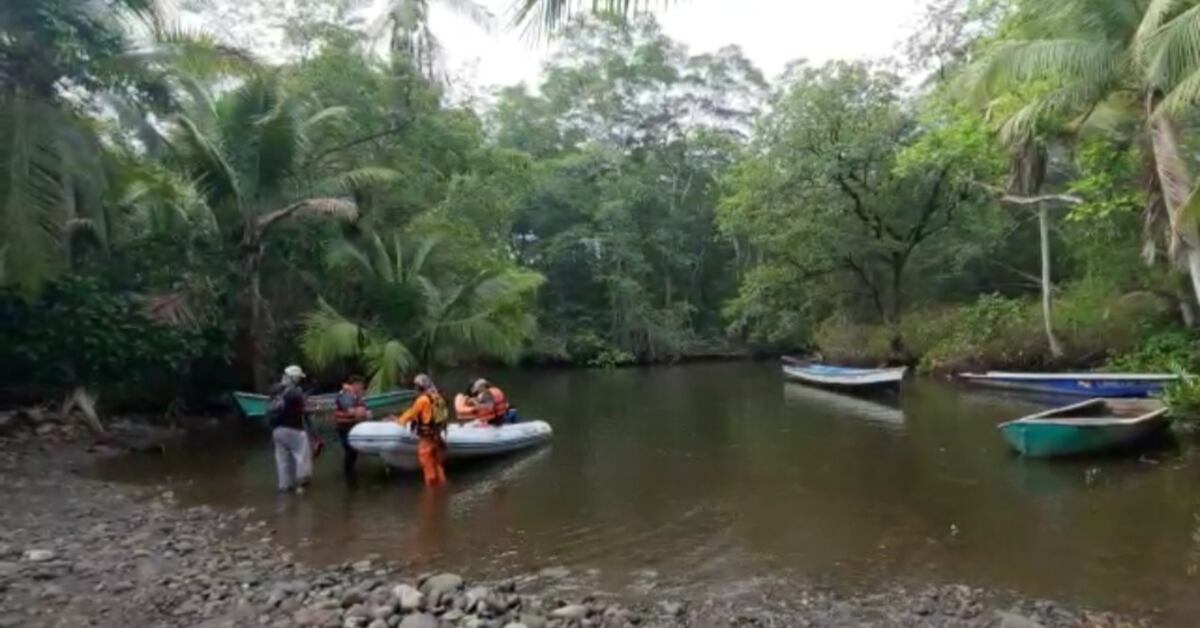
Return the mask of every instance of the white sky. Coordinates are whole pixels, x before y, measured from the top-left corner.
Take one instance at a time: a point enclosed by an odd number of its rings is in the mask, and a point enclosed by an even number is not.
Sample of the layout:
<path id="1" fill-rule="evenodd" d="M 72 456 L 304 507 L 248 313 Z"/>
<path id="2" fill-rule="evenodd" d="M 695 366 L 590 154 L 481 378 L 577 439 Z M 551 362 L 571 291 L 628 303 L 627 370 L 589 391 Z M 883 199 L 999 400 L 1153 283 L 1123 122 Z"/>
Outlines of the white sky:
<path id="1" fill-rule="evenodd" d="M 681 0 L 658 14 L 666 34 L 686 44 L 693 53 L 713 51 L 729 44 L 739 45 L 770 79 L 780 73 L 788 62 L 802 58 L 818 63 L 833 59 L 875 59 L 891 55 L 916 26 L 923 0 L 705 0 Z M 446 48 L 451 75 L 472 80 L 476 88 L 536 80 L 541 63 L 551 50 L 545 44 L 529 43 L 507 26 L 512 0 L 478 0 L 499 17 L 500 26 L 490 34 L 432 0 L 432 26 Z"/>
<path id="2" fill-rule="evenodd" d="M 804 58 L 818 64 L 831 59 L 877 59 L 897 52 L 899 43 L 915 29 L 923 0 L 673 0 L 668 8 L 657 12 L 667 35 L 686 44 L 693 53 L 709 52 L 731 44 L 739 45 L 770 79 L 776 76 L 791 61 Z M 430 0 L 432 28 L 445 47 L 445 64 L 456 90 L 483 93 L 492 87 L 537 80 L 540 66 L 554 48 L 543 42 L 529 42 L 510 26 L 510 12 L 515 0 L 475 0 L 488 7 L 497 18 L 497 25 L 490 33 L 447 8 L 452 0 Z M 175 0 L 183 9 L 183 23 L 213 32 L 270 60 L 286 56 L 282 39 L 282 18 L 299 0 Z M 373 0 L 377 8 L 388 0 Z"/>

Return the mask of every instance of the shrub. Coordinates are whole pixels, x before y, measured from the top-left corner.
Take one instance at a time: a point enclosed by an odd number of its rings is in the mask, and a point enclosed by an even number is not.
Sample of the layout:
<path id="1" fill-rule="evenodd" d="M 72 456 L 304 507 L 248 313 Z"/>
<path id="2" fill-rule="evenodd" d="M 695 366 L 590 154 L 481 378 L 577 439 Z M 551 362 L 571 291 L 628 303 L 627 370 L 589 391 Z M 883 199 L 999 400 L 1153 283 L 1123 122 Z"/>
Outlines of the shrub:
<path id="1" fill-rule="evenodd" d="M 1200 334 L 1193 330 L 1167 329 L 1153 332 L 1134 350 L 1119 355 L 1108 362 L 1107 366 L 1108 370 L 1132 372 L 1184 372 L 1193 373 L 1200 372 Z"/>
<path id="2" fill-rule="evenodd" d="M 1177 432 L 1193 434 L 1200 430 L 1200 378 L 1190 376 L 1168 386 L 1164 389 L 1163 400 L 1171 410 L 1172 426 Z"/>

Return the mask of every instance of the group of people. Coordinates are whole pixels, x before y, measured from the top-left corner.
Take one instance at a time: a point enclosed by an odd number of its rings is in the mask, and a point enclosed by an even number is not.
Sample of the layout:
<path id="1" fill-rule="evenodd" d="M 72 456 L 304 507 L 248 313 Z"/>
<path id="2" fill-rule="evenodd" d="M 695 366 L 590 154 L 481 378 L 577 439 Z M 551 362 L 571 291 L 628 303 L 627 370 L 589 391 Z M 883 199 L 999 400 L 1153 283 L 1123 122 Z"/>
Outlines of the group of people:
<path id="1" fill-rule="evenodd" d="M 286 367 L 280 382 L 272 389 L 267 412 L 272 431 L 279 490 L 302 493 L 311 478 L 314 449 L 311 427 L 308 422 L 306 398 L 302 385 L 306 376 L 300 366 Z M 446 449 L 445 434 L 449 421 L 450 413 L 446 400 L 429 375 L 419 374 L 412 381 L 417 394 L 409 408 L 392 420 L 409 427 L 418 437 L 418 457 L 426 485 L 435 486 L 446 482 L 444 466 Z M 364 377 L 355 375 L 348 378 L 335 399 L 333 413 L 335 427 L 343 453 L 343 471 L 348 479 L 355 476 L 358 455 L 349 442 L 350 431 L 358 424 L 373 419 L 366 402 Z M 466 391 L 456 397 L 454 405 L 458 420 L 496 426 L 515 419 L 506 395 L 500 388 L 483 378 L 475 378 L 469 384 Z"/>

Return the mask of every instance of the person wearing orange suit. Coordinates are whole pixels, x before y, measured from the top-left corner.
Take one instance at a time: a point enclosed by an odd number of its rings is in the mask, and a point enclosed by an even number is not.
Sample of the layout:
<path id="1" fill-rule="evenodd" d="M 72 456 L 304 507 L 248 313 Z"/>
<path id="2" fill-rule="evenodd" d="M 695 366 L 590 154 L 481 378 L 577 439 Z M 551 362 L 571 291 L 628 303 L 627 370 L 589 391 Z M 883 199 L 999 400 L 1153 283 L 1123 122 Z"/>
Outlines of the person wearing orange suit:
<path id="1" fill-rule="evenodd" d="M 444 469 L 445 445 L 443 434 L 447 424 L 448 412 L 445 401 L 429 376 L 422 373 L 414 378 L 414 387 L 418 390 L 418 395 L 411 406 L 395 420 L 402 425 L 409 424 L 419 438 L 418 459 L 421 465 L 426 486 L 435 486 L 447 482 Z"/>
<path id="2" fill-rule="evenodd" d="M 505 393 L 498 387 L 484 379 L 480 378 L 473 383 L 472 389 L 475 412 L 475 418 L 480 422 L 495 426 L 502 425 L 507 419 L 510 411 L 510 407 Z"/>

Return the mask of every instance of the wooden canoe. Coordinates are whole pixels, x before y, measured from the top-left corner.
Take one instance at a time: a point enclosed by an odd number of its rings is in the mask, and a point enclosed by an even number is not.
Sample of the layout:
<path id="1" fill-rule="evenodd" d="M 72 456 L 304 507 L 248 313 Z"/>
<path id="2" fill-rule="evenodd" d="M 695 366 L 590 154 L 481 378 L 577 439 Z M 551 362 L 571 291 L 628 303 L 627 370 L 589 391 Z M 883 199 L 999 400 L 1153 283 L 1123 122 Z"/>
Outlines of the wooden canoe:
<path id="1" fill-rule="evenodd" d="M 814 363 L 812 364 L 785 364 L 782 368 L 784 376 L 790 380 L 821 387 L 840 389 L 889 389 L 898 387 L 902 381 L 907 370 L 907 367 L 872 369 L 848 368 Z"/>
<path id="2" fill-rule="evenodd" d="M 374 413 L 378 413 L 396 410 L 408 403 L 415 397 L 415 392 L 408 390 L 400 390 L 380 394 L 366 395 L 364 399 L 366 406 Z M 260 421 L 265 418 L 267 404 L 269 397 L 261 394 L 242 392 L 234 392 L 233 396 L 240 411 L 247 418 Z M 332 394 L 315 395 L 307 397 L 307 408 L 310 413 L 319 415 L 332 413 L 337 394 Z"/>
<path id="3" fill-rule="evenodd" d="M 1132 446 L 1167 428 L 1167 408 L 1156 400 L 1134 400 L 1092 399 L 1086 401 L 1045 411 L 999 425 L 999 429 L 1009 444 L 1026 457 L 1050 457 L 1094 454 Z"/>
<path id="4" fill-rule="evenodd" d="M 1153 396 L 1161 391 L 1163 386 L 1178 380 L 1180 376 L 1169 374 L 1104 373 L 1043 373 L 990 371 L 985 373 L 961 373 L 958 378 L 969 383 L 983 386 L 1060 395 L 1083 396 L 1091 398 L 1141 398 Z"/>

